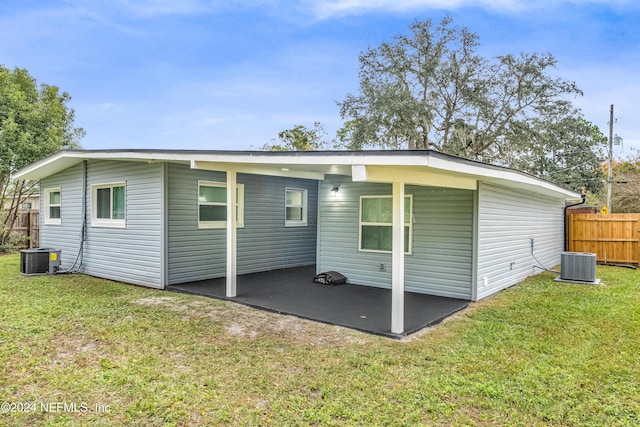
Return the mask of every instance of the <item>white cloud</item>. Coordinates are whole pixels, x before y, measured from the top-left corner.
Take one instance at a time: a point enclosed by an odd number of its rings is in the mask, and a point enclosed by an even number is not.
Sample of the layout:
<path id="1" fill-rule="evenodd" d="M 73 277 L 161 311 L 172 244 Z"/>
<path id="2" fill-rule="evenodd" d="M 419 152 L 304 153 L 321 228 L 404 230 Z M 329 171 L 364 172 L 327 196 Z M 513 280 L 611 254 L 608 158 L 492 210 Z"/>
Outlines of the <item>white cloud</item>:
<path id="1" fill-rule="evenodd" d="M 104 12 L 119 13 L 141 17 L 150 17 L 160 15 L 199 15 L 217 13 L 221 13 L 241 9 L 254 9 L 258 8 L 277 9 L 289 2 L 277 0 L 165 0 L 93 0 L 91 3 L 91 9 L 100 9 Z M 67 0 L 67 2 L 83 8 L 86 3 L 86 0 Z"/>
<path id="2" fill-rule="evenodd" d="M 197 120 L 197 125 L 201 126 L 206 127 L 214 126 L 219 124 L 225 122 L 225 119 L 221 117 L 209 116 L 204 116 Z M 208 112 L 204 113 L 208 115 Z"/>
<path id="3" fill-rule="evenodd" d="M 548 0 L 537 2 L 529 0 L 225 0 L 93 0 L 88 7 L 86 0 L 63 0 L 65 4 L 72 5 L 76 8 L 89 9 L 108 14 L 121 14 L 140 17 L 148 17 L 160 15 L 193 15 L 216 14 L 240 10 L 261 9 L 271 15 L 286 19 L 296 16 L 312 15 L 317 19 L 323 19 L 371 13 L 407 13 L 427 9 L 448 10 L 452 11 L 466 7 L 476 7 L 499 12 L 510 13 L 549 8 L 565 3 L 578 5 L 595 4 L 603 4 L 615 7 L 638 7 L 636 0 Z"/>
<path id="4" fill-rule="evenodd" d="M 108 111 L 111 110 L 118 108 L 118 105 L 114 103 L 110 102 L 103 102 L 98 105 L 99 110 L 100 109 Z"/>
<path id="5" fill-rule="evenodd" d="M 120 0 L 114 3 L 120 9 L 126 10 L 138 16 L 147 16 L 171 14 L 172 15 L 186 15 L 205 12 L 212 8 L 211 3 L 203 2 L 199 0 L 182 0 L 178 1 L 172 0 Z"/>
<path id="6" fill-rule="evenodd" d="M 455 10 L 465 7 L 477 7 L 494 11 L 507 13 L 524 12 L 535 9 L 549 8 L 564 3 L 571 3 L 579 5 L 592 4 L 606 4 L 617 7 L 637 6 L 636 0 L 547 0 L 543 2 L 533 2 L 529 0 L 326 0 L 320 1 L 306 0 L 318 19 L 324 19 L 339 16 L 359 15 L 374 12 L 380 12 L 403 13 L 426 9 L 449 10 Z"/>
<path id="7" fill-rule="evenodd" d="M 478 6 L 494 10 L 512 11 L 521 9 L 525 7 L 529 7 L 530 3 L 522 0 L 329 0 L 320 2 L 311 2 L 314 6 L 314 11 L 318 18 L 323 19 L 329 18 L 335 16 L 357 15 L 372 12 L 395 12 L 399 13 L 425 9 L 453 10 L 468 6 Z"/>

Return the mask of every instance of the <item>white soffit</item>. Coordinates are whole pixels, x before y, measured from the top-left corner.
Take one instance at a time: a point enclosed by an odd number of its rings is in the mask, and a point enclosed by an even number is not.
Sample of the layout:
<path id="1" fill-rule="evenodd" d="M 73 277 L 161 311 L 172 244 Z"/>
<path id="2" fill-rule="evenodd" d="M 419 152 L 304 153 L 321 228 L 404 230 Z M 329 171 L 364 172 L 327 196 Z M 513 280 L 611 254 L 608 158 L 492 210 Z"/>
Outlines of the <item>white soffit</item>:
<path id="1" fill-rule="evenodd" d="M 410 166 L 401 167 L 385 166 L 354 165 L 352 168 L 352 179 L 355 181 L 378 182 L 402 182 L 408 184 L 437 187 L 455 188 L 459 189 L 476 190 L 478 181 L 476 177 L 459 173 L 439 170 L 426 167 Z"/>
<path id="2" fill-rule="evenodd" d="M 83 159 L 78 157 L 54 156 L 28 166 L 18 171 L 12 178 L 16 179 L 37 180 L 60 172 L 81 162 Z"/>
<path id="3" fill-rule="evenodd" d="M 342 165 L 308 164 L 283 163 L 275 164 L 268 164 L 260 163 L 256 164 L 219 162 L 193 160 L 191 163 L 191 169 L 199 169 L 219 171 L 233 171 L 240 173 L 274 176 L 290 177 L 308 179 L 323 180 L 326 174 L 346 175 L 350 175 L 350 168 Z"/>

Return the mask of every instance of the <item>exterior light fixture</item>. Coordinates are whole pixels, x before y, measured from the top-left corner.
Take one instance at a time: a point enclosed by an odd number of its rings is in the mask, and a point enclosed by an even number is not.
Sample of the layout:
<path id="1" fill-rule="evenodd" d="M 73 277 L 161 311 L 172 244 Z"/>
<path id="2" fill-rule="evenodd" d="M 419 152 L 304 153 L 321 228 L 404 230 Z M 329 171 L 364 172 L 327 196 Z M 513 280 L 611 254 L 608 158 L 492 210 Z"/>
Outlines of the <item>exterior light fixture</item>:
<path id="1" fill-rule="evenodd" d="M 336 197 L 339 190 L 339 187 L 337 186 L 333 186 L 335 187 L 332 187 L 331 191 L 331 195 L 332 197 Z"/>

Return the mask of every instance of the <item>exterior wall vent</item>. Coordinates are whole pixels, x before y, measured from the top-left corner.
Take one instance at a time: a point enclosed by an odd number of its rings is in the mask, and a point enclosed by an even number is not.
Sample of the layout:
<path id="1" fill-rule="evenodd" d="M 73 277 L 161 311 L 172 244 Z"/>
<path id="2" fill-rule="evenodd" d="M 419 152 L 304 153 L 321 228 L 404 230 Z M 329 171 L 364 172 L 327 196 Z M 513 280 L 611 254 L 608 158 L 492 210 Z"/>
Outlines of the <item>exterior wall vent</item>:
<path id="1" fill-rule="evenodd" d="M 20 273 L 25 275 L 42 274 L 52 274 L 56 273 L 60 266 L 61 259 L 60 258 L 61 251 L 48 248 L 34 248 L 30 249 L 22 250 L 20 254 Z"/>
<path id="2" fill-rule="evenodd" d="M 596 254 L 592 253 L 576 252 L 561 252 L 561 269 L 560 278 L 567 281 L 590 282 L 596 282 Z"/>

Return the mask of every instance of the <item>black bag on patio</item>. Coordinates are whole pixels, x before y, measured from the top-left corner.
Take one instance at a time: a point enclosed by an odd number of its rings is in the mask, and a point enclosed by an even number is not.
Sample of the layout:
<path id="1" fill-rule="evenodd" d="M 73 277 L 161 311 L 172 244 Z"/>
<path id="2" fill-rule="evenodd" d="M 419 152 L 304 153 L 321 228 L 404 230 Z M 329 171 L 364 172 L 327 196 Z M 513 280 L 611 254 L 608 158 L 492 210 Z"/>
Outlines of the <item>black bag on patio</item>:
<path id="1" fill-rule="evenodd" d="M 313 281 L 317 283 L 328 285 L 338 285 L 346 283 L 347 279 L 345 276 L 338 272 L 334 271 L 330 271 L 326 272 L 320 273 L 314 277 Z"/>

